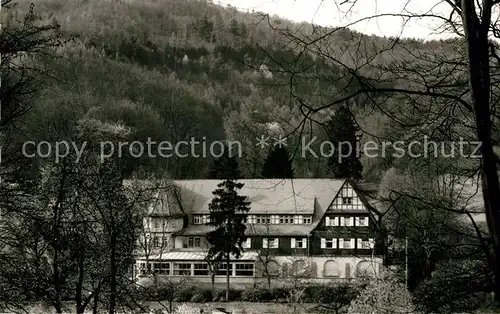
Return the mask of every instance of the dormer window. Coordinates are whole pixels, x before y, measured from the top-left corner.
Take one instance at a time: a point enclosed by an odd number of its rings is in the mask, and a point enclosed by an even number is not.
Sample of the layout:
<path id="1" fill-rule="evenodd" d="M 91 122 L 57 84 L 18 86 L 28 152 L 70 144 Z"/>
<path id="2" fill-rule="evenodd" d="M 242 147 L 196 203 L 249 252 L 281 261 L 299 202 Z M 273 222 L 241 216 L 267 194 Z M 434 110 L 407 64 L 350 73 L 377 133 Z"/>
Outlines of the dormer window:
<path id="1" fill-rule="evenodd" d="M 193 223 L 196 224 L 208 224 L 210 221 L 210 216 L 208 215 L 194 215 L 193 218 Z"/>
<path id="2" fill-rule="evenodd" d="M 294 222 L 294 216 L 280 216 L 280 224 L 293 224 Z"/>
<path id="3" fill-rule="evenodd" d="M 307 216 L 303 215 L 247 215 L 245 221 L 248 224 L 312 224 L 312 216 L 308 215 Z"/>
<path id="4" fill-rule="evenodd" d="M 184 238 L 183 248 L 200 248 L 201 246 L 201 237 L 186 237 L 188 238 Z"/>

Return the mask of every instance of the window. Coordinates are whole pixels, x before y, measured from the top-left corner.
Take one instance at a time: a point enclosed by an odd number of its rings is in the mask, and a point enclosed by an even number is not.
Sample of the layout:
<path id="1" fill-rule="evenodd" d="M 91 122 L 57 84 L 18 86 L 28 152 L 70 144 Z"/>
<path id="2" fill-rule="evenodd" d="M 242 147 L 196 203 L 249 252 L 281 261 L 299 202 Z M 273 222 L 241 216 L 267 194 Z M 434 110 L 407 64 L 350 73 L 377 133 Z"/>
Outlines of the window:
<path id="1" fill-rule="evenodd" d="M 204 263 L 195 263 L 194 266 L 194 275 L 197 276 L 207 276 L 209 275 L 209 271 L 208 264 Z"/>
<path id="2" fill-rule="evenodd" d="M 246 240 L 242 242 L 242 248 L 246 249 L 250 249 L 251 247 L 251 238 L 247 238 Z"/>
<path id="3" fill-rule="evenodd" d="M 193 216 L 193 223 L 196 224 L 208 224 L 210 221 L 210 216 L 208 215 L 197 215 Z"/>
<path id="4" fill-rule="evenodd" d="M 296 215 L 294 218 L 294 224 L 303 224 L 303 216 L 301 215 Z"/>
<path id="5" fill-rule="evenodd" d="M 158 236 L 154 236 L 152 240 L 152 247 L 155 248 L 159 248 L 159 238 Z"/>
<path id="6" fill-rule="evenodd" d="M 178 276 L 190 276 L 191 274 L 191 263 L 174 263 L 173 266 L 173 275 Z"/>
<path id="7" fill-rule="evenodd" d="M 306 224 L 311 224 L 312 222 L 312 217 L 308 216 L 307 216 L 303 218 L 303 223 Z"/>
<path id="8" fill-rule="evenodd" d="M 263 248 L 278 248 L 279 244 L 279 239 L 277 238 L 266 238 L 264 239 L 263 240 Z"/>
<path id="9" fill-rule="evenodd" d="M 370 249 L 370 246 L 368 241 L 362 240 L 361 241 L 361 246 L 358 245 L 358 248 L 365 249 Z"/>
<path id="10" fill-rule="evenodd" d="M 170 268 L 170 264 L 168 263 L 154 263 L 153 266 L 153 270 L 155 274 L 158 274 L 169 275 Z"/>
<path id="11" fill-rule="evenodd" d="M 146 275 L 146 274 L 151 272 L 151 265 L 150 263 L 141 263 L 139 265 L 139 274 L 142 275 Z M 147 264 L 147 268 L 146 265 L 146 264 Z"/>
<path id="12" fill-rule="evenodd" d="M 354 217 L 340 217 L 340 226 L 345 226 L 349 227 L 354 226 Z"/>
<path id="13" fill-rule="evenodd" d="M 169 238 L 166 236 L 162 236 L 161 239 L 162 239 L 162 243 L 161 247 L 164 248 L 166 248 L 168 246 L 169 242 Z"/>
<path id="14" fill-rule="evenodd" d="M 325 242 L 325 247 L 328 248 L 335 248 L 333 244 L 334 240 L 333 242 L 333 239 L 327 239 Z"/>
<path id="15" fill-rule="evenodd" d="M 158 229 L 159 227 L 160 229 L 160 223 L 158 219 L 154 219 L 154 228 Z"/>
<path id="16" fill-rule="evenodd" d="M 253 223 L 260 224 L 270 224 L 271 222 L 271 217 L 266 215 L 259 215 L 254 217 L 255 222 Z"/>
<path id="17" fill-rule="evenodd" d="M 373 249 L 375 244 L 374 239 L 370 239 L 366 240 L 358 239 L 358 245 L 357 243 L 358 249 Z"/>
<path id="18" fill-rule="evenodd" d="M 279 220 L 280 220 L 278 215 L 272 215 L 271 218 L 271 224 L 279 224 Z"/>
<path id="19" fill-rule="evenodd" d="M 294 222 L 294 217 L 292 216 L 280 216 L 280 224 L 293 224 Z"/>
<path id="20" fill-rule="evenodd" d="M 226 276 L 227 272 L 227 264 L 223 263 L 221 264 L 220 264 L 216 272 L 216 275 L 221 276 Z M 232 274 L 231 269 L 229 275 L 232 276 Z"/>
<path id="21" fill-rule="evenodd" d="M 345 220 L 345 226 L 354 226 L 354 217 L 346 217 Z"/>
<path id="22" fill-rule="evenodd" d="M 277 238 L 272 239 L 269 244 L 270 244 L 269 247 L 272 248 L 278 248 L 279 246 L 279 239 Z"/>
<path id="23" fill-rule="evenodd" d="M 356 244 L 356 248 L 358 249 L 362 249 L 363 247 L 363 240 L 359 238 L 358 237 Z"/>
<path id="24" fill-rule="evenodd" d="M 321 241 L 321 248 L 326 248 L 328 249 L 337 248 L 337 239 L 328 239 L 322 238 Z"/>
<path id="25" fill-rule="evenodd" d="M 369 221 L 368 217 L 356 217 L 356 226 L 368 226 L 369 222 Z"/>
<path id="26" fill-rule="evenodd" d="M 369 246 L 369 248 L 372 249 L 375 247 L 375 242 L 373 238 L 371 238 L 368 240 Z"/>
<path id="27" fill-rule="evenodd" d="M 291 241 L 291 248 L 306 248 L 307 246 L 307 238 L 292 238 Z"/>
<path id="28" fill-rule="evenodd" d="M 236 264 L 235 265 L 235 275 L 238 276 L 243 276 L 252 277 L 254 274 L 254 265 L 249 263 L 238 263 Z"/>
<path id="29" fill-rule="evenodd" d="M 184 248 L 197 248 L 201 247 L 201 238 L 199 237 L 188 237 L 187 242 L 188 243 L 184 243 Z"/>
<path id="30" fill-rule="evenodd" d="M 353 198 L 351 197 L 342 197 L 342 203 L 345 204 L 352 204 L 353 202 Z"/>
<path id="31" fill-rule="evenodd" d="M 326 226 L 339 226 L 339 217 L 326 217 L 325 220 Z"/>
<path id="32" fill-rule="evenodd" d="M 341 248 L 346 249 L 354 249 L 355 247 L 355 240 L 353 239 L 349 239 L 351 240 L 344 240 L 343 243 L 343 247 Z"/>
<path id="33" fill-rule="evenodd" d="M 340 273 L 338 265 L 334 260 L 330 260 L 326 261 L 323 267 L 323 276 L 326 277 L 339 277 L 340 275 Z"/>

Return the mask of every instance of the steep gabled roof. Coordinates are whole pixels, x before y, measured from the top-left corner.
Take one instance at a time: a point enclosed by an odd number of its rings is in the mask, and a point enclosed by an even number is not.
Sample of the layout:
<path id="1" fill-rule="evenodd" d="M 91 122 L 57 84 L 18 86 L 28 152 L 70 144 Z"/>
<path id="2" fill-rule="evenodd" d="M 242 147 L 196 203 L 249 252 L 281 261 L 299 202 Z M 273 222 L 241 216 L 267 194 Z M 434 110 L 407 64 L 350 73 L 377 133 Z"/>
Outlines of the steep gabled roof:
<path id="1" fill-rule="evenodd" d="M 181 205 L 179 201 L 179 196 L 174 184 L 170 181 L 164 182 L 157 182 L 145 180 L 125 180 L 124 185 L 133 189 L 140 189 L 146 191 L 150 191 L 155 190 L 154 194 L 151 196 L 151 200 L 148 206 L 147 212 L 148 216 L 155 217 L 176 217 L 182 216 L 185 214 L 182 209 Z"/>
<path id="2" fill-rule="evenodd" d="M 306 214 L 313 215 L 318 206 L 324 211 L 343 184 L 344 180 L 324 179 L 251 179 L 238 181 L 244 184 L 240 194 L 246 196 L 251 203 L 250 214 Z M 208 205 L 213 198 L 212 192 L 216 189 L 221 180 L 178 180 L 173 182 L 178 188 L 180 199 L 183 209 L 187 213 L 208 214 L 209 210 Z"/>
<path id="3" fill-rule="evenodd" d="M 364 184 L 360 184 L 353 181 L 354 180 L 347 179 L 342 182 L 342 184 L 335 195 L 334 194 L 329 203 L 325 206 L 322 206 L 322 211 L 318 211 L 318 212 L 313 222 L 313 227 L 312 225 L 311 231 L 315 230 L 319 225 L 321 221 L 324 217 L 328 209 L 335 199 L 340 196 L 340 191 L 344 185 L 349 184 L 354 190 L 356 194 L 359 198 L 363 204 L 365 208 L 364 210 L 354 209 L 336 209 L 335 212 L 340 213 L 367 213 L 374 218 L 378 213 L 374 206 L 374 203 L 369 195 L 373 194 L 375 190 L 376 191 L 373 185 Z"/>

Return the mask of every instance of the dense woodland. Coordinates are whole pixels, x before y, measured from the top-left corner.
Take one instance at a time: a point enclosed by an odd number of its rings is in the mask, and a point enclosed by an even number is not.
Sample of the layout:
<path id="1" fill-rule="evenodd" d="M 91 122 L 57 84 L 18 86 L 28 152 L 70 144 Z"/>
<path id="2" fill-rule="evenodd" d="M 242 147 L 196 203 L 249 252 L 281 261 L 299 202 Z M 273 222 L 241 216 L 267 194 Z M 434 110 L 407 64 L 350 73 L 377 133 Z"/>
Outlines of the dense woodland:
<path id="1" fill-rule="evenodd" d="M 296 133 L 304 117 L 295 100 L 290 96 L 289 75 L 282 70 L 282 63 L 295 64 L 295 92 L 307 96 L 308 101 L 319 104 L 335 93 L 344 93 L 344 82 L 333 77 L 343 70 L 327 60 L 304 52 L 283 34 L 273 30 L 276 25 L 293 29 L 298 33 L 324 32 L 326 30 L 306 24 L 295 24 L 275 18 L 266 18 L 256 13 L 248 14 L 199 1 L 152 1 L 125 3 L 113 1 L 36 1 L 35 13 L 40 20 L 62 25 L 60 30 L 67 42 L 57 50 L 57 58 L 47 57 L 42 59 L 54 80 L 45 82 L 33 108 L 23 126 L 25 138 L 38 142 L 44 140 L 63 140 L 71 137 L 71 126 L 84 116 L 117 123 L 132 129 L 129 141 L 138 140 L 145 144 L 149 136 L 154 141 L 169 141 L 173 143 L 194 137 L 200 141 L 205 135 L 207 142 L 226 139 L 242 141 L 244 148 L 242 164 L 244 176 L 250 178 L 259 177 L 267 151 L 255 146 L 255 137 L 269 133 L 266 123 L 278 123 L 282 134 L 290 136 L 288 140 L 290 153 L 298 146 L 300 136 L 318 136 L 317 144 L 327 138 L 324 127 L 315 123 Z M 143 176 L 154 174 L 180 179 L 207 177 L 212 160 L 208 158 L 149 158 L 145 156 L 134 163 L 134 171 Z M 370 133 L 383 137 L 394 132 L 387 118 L 363 108 L 363 98 L 353 106 L 358 122 L 365 130 L 364 140 L 371 140 Z M 326 169 L 326 159 L 309 157 L 294 159 L 295 177 L 323 177 L 331 175 Z M 363 36 L 346 29 L 329 38 L 331 49 L 341 49 L 357 38 L 381 47 L 388 39 Z M 391 160 L 363 158 L 364 175 L 367 179 L 378 180 L 392 164 Z M 423 50 L 440 48 L 445 52 L 454 48 L 445 42 L 421 43 L 409 40 L 409 44 Z M 8 19 L 19 19 L 26 8 L 24 2 L 16 13 L 8 12 Z M 325 110 L 315 115 L 317 121 L 327 121 L 332 110 Z"/>
<path id="2" fill-rule="evenodd" d="M 300 139 L 318 138 L 312 148 L 318 151 L 321 140 L 357 142 L 422 140 L 424 136 L 450 145 L 459 139 L 476 140 L 477 127 L 473 114 L 459 106 L 469 107 L 465 40 L 427 41 L 367 36 L 345 28 L 329 29 L 305 23 L 299 24 L 253 12 L 244 13 L 203 1 L 157 0 L 132 1 L 76 0 L 36 0 L 34 8 L 25 0 L 16 5 L 5 0 L 11 7 L 2 11 L 2 52 L 2 119 L 0 125 L 3 156 L 0 174 L 9 185 L 0 189 L 4 221 L 2 253 L 13 247 L 24 254 L 0 254 L 3 271 L 0 284 L 6 308 L 41 300 L 61 312 L 63 300 L 75 300 L 77 313 L 92 307 L 95 312 L 105 306 L 111 314 L 119 306 L 135 308 L 134 292 L 125 277 L 143 208 L 158 185 L 134 187 L 132 195 L 121 183 L 126 179 L 150 179 L 154 182 L 171 179 L 226 178 L 224 169 L 237 167 L 244 178 L 349 177 L 374 184 L 380 207 L 379 224 L 388 237 L 386 263 L 404 266 L 405 240 L 408 244 L 409 273 L 408 284 L 414 302 L 422 313 L 473 310 L 489 304 L 496 262 L 493 256 L 492 226 L 471 224 L 470 211 L 484 212 L 484 205 L 477 203 L 479 159 L 456 157 L 415 158 L 387 156 L 351 158 L 339 165 L 333 158 L 301 157 Z M 243 156 L 239 159 L 136 157 L 127 152 L 98 165 L 99 141 L 189 141 L 192 137 L 209 141 L 238 140 L 243 144 Z M 50 158 L 27 158 L 20 155 L 20 147 L 27 141 L 56 141 L 88 142 L 89 155 L 77 163 L 73 154 L 61 164 Z M 498 62 L 491 64 L 492 146 L 497 150 L 500 133 L 497 127 Z M 288 136 L 288 147 L 263 149 L 254 145 L 259 136 Z M 404 282 L 404 267 L 399 267 L 395 274 Z M 407 89 L 426 92 L 393 93 Z"/>

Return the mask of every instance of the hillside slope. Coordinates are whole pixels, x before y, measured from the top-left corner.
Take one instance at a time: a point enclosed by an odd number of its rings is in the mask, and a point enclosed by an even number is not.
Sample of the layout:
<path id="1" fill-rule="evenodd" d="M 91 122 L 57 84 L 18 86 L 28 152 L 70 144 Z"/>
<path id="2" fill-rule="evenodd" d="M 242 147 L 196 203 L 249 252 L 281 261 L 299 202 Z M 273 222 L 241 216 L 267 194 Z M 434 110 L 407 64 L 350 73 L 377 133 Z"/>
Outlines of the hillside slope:
<path id="1" fill-rule="evenodd" d="M 135 130 L 131 139 L 146 143 L 147 139 L 176 142 L 194 137 L 198 140 L 205 138 L 207 142 L 226 139 L 238 140 L 243 143 L 242 169 L 246 177 L 259 177 L 262 160 L 266 152 L 254 146 L 255 137 L 269 133 L 266 123 L 277 123 L 285 135 L 299 128 L 303 117 L 289 90 L 290 72 L 277 65 L 290 64 L 298 75 L 294 76 L 296 91 L 312 103 L 322 103 L 337 93 L 342 82 L 332 79 L 333 74 L 337 75 L 343 70 L 330 64 L 327 60 L 303 54 L 273 27 L 301 34 L 327 30 L 304 23 L 296 24 L 276 18 L 267 19 L 256 13 L 249 14 L 203 1 L 155 0 L 126 2 L 95 0 L 38 0 L 35 11 L 41 19 L 61 24 L 64 37 L 73 39 L 57 51 L 59 59 L 48 58 L 44 61 L 59 80 L 49 82 L 38 98 L 28 120 L 25 136 L 33 140 L 56 140 L 70 136 L 70 126 L 83 117 L 90 117 L 105 121 L 119 122 Z M 174 178 L 204 178 L 211 164 L 211 158 L 149 158 L 145 156 L 139 159 L 136 170 L 145 175 L 152 173 L 165 173 Z M 325 159 L 296 158 L 294 164 L 296 176 L 302 177 L 327 175 Z M 361 34 L 343 30 L 329 37 L 334 49 L 341 50 Z M 379 116 L 361 116 L 374 128 L 383 130 L 388 122 Z M 322 127 L 317 125 L 304 129 L 300 135 L 325 137 Z M 380 175 L 380 160 L 365 161 L 366 171 Z M 365 40 L 380 46 L 387 39 L 364 36 Z M 300 136 L 296 134 L 289 138 L 290 145 L 300 144 Z M 425 44 L 413 42 L 414 46 L 424 50 L 435 43 Z M 323 121 L 330 112 L 323 112 L 316 118 Z M 23 3 L 18 10 L 19 14 L 28 9 Z"/>

